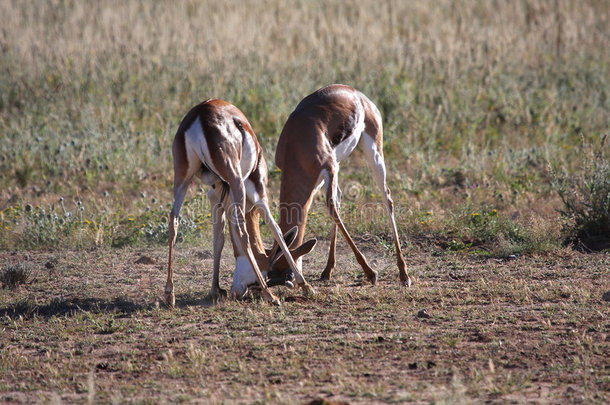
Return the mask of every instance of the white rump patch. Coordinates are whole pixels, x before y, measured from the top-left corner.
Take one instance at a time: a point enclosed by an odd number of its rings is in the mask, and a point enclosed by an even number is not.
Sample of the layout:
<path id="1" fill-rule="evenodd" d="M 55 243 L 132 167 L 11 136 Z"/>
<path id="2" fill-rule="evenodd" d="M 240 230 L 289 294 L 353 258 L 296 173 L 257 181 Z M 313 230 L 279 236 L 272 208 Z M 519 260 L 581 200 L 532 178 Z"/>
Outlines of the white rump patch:
<path id="1" fill-rule="evenodd" d="M 355 124 L 350 134 L 340 143 L 334 148 L 334 152 L 337 163 L 343 160 L 352 153 L 358 143 L 365 128 L 365 114 L 364 109 L 359 99 L 355 101 L 356 111 L 355 110 L 356 117 Z"/>
<path id="2" fill-rule="evenodd" d="M 322 169 L 320 173 L 316 182 L 316 185 L 312 194 L 315 196 L 325 183 L 327 178 L 330 176 L 328 176 L 328 172 L 326 169 Z"/>
<path id="3" fill-rule="evenodd" d="M 209 148 L 207 144 L 199 118 L 196 118 L 191 125 L 185 132 L 185 143 L 187 154 L 187 158 L 190 163 L 198 159 L 206 165 L 217 174 L 216 168 L 215 169 L 211 160 Z"/>
<path id="4" fill-rule="evenodd" d="M 244 128 L 243 138 L 242 154 L 240 163 L 241 171 L 243 178 L 247 178 L 253 170 L 256 159 L 256 147 L 253 139 L 250 133 Z"/>

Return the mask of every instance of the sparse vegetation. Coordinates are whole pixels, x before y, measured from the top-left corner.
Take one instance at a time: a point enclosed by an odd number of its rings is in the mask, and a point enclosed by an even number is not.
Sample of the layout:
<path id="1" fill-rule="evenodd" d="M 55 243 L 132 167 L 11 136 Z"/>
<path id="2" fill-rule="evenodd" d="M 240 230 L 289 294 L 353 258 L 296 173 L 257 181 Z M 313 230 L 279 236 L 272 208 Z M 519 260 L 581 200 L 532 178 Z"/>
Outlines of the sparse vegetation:
<path id="1" fill-rule="evenodd" d="M 149 1 L 109 2 L 0 0 L 0 271 L 4 288 L 0 289 L 0 402 L 115 402 L 302 403 L 318 397 L 364 403 L 411 402 L 446 403 L 488 402 L 608 402 L 607 280 L 610 266 L 607 247 L 610 168 L 607 143 L 600 143 L 610 129 L 608 4 L 601 0 L 492 2 L 480 0 L 348 1 Z M 211 230 L 208 199 L 194 186 L 182 211 L 176 276 L 177 308 L 171 312 L 159 306 L 166 262 L 167 215 L 171 206 L 171 142 L 179 121 L 191 106 L 211 96 L 228 100 L 242 109 L 254 127 L 268 162 L 271 203 L 277 202 L 280 173 L 273 163 L 276 142 L 285 119 L 303 96 L 336 81 L 362 89 L 380 108 L 384 122 L 384 151 L 396 216 L 414 288 L 397 289 L 392 239 L 381 197 L 358 150 L 341 166 L 342 210 L 347 227 L 379 274 L 379 287 L 361 286 L 361 270 L 340 239 L 335 277 L 330 283 L 314 282 L 318 295 L 308 300 L 279 287 L 283 308 L 272 308 L 255 298 L 214 304 L 205 298 L 210 284 Z M 325 266 L 329 220 L 322 200 L 315 200 L 307 232 L 320 238 L 318 253 L 305 259 L 305 277 L 314 281 Z M 231 249 L 226 246 L 221 266 L 221 285 L 230 285 Z M 564 246 L 569 243 L 601 252 L 590 255 Z M 153 259 L 148 265 L 134 262 L 144 252 Z"/>
<path id="2" fill-rule="evenodd" d="M 554 185 L 564 205 L 560 213 L 570 221 L 565 227 L 567 241 L 585 249 L 594 250 L 601 250 L 610 248 L 610 153 L 605 149 L 607 135 L 602 138 L 598 145 L 584 144 L 583 149 L 579 154 L 583 155 L 584 166 L 578 173 L 570 174 L 563 172 L 559 174 L 555 174 Z"/>
<path id="3" fill-rule="evenodd" d="M 11 265 L 4 267 L 0 270 L 0 284 L 4 287 L 14 289 L 20 285 L 25 284 L 30 280 L 32 272 L 31 267 L 26 263 L 19 263 Z"/>
<path id="4" fill-rule="evenodd" d="M 306 1 L 289 5 L 277 1 L 218 4 L 211 2 L 152 3 L 140 1 L 111 5 L 103 2 L 92 5 L 68 0 L 20 4 L 8 1 L 1 2 L 0 130 L 4 140 L 0 145 L 0 197 L 1 221 L 0 248 L 19 248 L 75 246 L 120 246 L 163 241 L 171 188 L 171 140 L 179 120 L 191 106 L 208 97 L 221 97 L 239 106 L 252 121 L 270 166 L 271 197 L 277 198 L 279 176 L 273 165 L 274 146 L 285 118 L 303 96 L 328 83 L 344 82 L 363 90 L 380 108 L 384 119 L 386 160 L 402 235 L 446 234 L 464 205 L 495 207 L 502 219 L 517 211 L 534 220 L 557 221 L 559 199 L 550 185 L 548 165 L 572 174 L 583 170 L 589 162 L 577 153 L 582 137 L 588 142 L 599 138 L 608 130 L 608 59 L 604 2 L 549 2 L 533 0 L 504 4 L 484 2 L 388 2 L 381 4 Z M 343 168 L 342 181 L 362 184 L 358 205 L 381 202 L 361 156 L 357 152 Z M 185 211 L 181 237 L 193 243 L 208 237 L 207 201 Z M 355 225 L 359 233 L 385 233 L 384 216 L 374 215 Z M 30 203 L 52 218 L 20 220 L 12 215 Z M 80 220 L 67 221 L 57 201 L 63 195 L 66 208 Z M 433 210 L 435 219 L 422 226 L 420 217 Z M 74 212 L 78 200 L 87 210 Z M 322 230 L 326 229 L 326 216 L 320 216 Z M 540 246 L 561 245 L 560 239 Z"/>

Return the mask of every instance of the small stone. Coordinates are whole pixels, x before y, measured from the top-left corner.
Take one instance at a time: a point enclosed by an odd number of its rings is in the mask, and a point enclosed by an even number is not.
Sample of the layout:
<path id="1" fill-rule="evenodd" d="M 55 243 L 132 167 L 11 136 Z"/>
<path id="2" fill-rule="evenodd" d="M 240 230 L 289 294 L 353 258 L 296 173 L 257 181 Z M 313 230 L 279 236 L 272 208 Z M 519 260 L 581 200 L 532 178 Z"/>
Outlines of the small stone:
<path id="1" fill-rule="evenodd" d="M 146 256 L 142 256 L 134 262 L 137 264 L 143 264 L 152 265 L 157 263 L 157 261 L 153 258 Z"/>
<path id="2" fill-rule="evenodd" d="M 318 398 L 304 404 L 305 405 L 349 405 L 349 402 L 328 400 L 329 399 L 327 399 Z"/>
<path id="3" fill-rule="evenodd" d="M 607 302 L 610 302 L 610 291 L 608 291 L 603 294 L 602 299 Z"/>

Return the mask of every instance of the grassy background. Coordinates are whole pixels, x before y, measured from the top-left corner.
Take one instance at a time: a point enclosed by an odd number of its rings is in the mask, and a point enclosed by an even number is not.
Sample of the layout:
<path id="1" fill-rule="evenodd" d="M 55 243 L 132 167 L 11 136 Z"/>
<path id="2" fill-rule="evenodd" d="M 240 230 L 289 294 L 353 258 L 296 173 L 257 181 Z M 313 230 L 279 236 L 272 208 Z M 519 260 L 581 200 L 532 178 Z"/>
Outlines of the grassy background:
<path id="1" fill-rule="evenodd" d="M 566 206 L 583 207 L 594 190 L 610 190 L 609 148 L 600 141 L 609 131 L 608 1 L 303 1 L 27 1 L 0 0 L 0 283 L 17 288 L 0 288 L 0 400 L 21 403 L 192 403 L 303 403 L 317 397 L 361 403 L 415 402 L 424 403 L 525 402 L 608 403 L 608 253 L 586 255 L 561 246 L 572 219 L 559 216 Z M 304 272 L 319 293 L 309 300 L 278 287 L 282 308 L 272 308 L 255 298 L 214 303 L 205 298 L 211 282 L 211 227 L 205 195 L 194 187 L 184 207 L 176 261 L 177 309 L 168 312 L 161 306 L 166 265 L 167 216 L 172 202 L 171 140 L 180 120 L 192 105 L 212 96 L 231 101 L 246 113 L 262 143 L 270 170 L 270 195 L 277 202 L 279 174 L 272 161 L 283 122 L 299 100 L 316 89 L 338 81 L 363 90 L 379 107 L 384 117 L 386 162 L 400 231 L 414 288 L 397 288 L 395 262 L 379 194 L 358 151 L 342 166 L 343 217 L 371 263 L 379 272 L 379 286 L 361 286 L 361 270 L 341 240 L 338 247 L 338 267 L 330 283 L 315 280 L 326 263 L 327 239 L 304 259 Z M 307 231 L 323 239 L 330 221 L 317 200 Z M 221 265 L 221 285 L 231 284 L 232 251 L 226 247 Z M 153 264 L 136 264 L 143 255 Z"/>
<path id="2" fill-rule="evenodd" d="M 421 236 L 450 241 L 456 249 L 483 242 L 496 254 L 548 249 L 561 241 L 557 210 L 562 204 L 551 186 L 549 167 L 572 175 L 586 170 L 582 143 L 596 145 L 609 128 L 608 76 L 608 10 L 606 1 L 523 1 L 519 2 L 455 1 L 374 1 L 222 2 L 119 2 L 35 1 L 26 3 L 4 0 L 0 2 L 0 136 L 0 204 L 1 211 L 0 248 L 27 248 L 134 244 L 165 240 L 165 220 L 171 201 L 171 143 L 178 123 L 191 106 L 211 96 L 228 100 L 244 111 L 258 135 L 270 167 L 270 195 L 277 199 L 279 176 L 272 163 L 277 139 L 287 116 L 302 97 L 329 83 L 342 82 L 360 89 L 378 104 L 384 118 L 386 158 L 401 234 L 414 240 Z M 358 151 L 342 169 L 341 186 L 351 191 L 343 207 L 356 221 L 349 227 L 387 239 L 387 223 L 382 215 L 362 215 L 357 208 L 381 201 Z M 189 242 L 210 238 L 206 198 L 200 195 L 186 203 L 181 237 Z M 324 215 L 310 223 L 312 234 L 325 234 L 328 220 Z"/>

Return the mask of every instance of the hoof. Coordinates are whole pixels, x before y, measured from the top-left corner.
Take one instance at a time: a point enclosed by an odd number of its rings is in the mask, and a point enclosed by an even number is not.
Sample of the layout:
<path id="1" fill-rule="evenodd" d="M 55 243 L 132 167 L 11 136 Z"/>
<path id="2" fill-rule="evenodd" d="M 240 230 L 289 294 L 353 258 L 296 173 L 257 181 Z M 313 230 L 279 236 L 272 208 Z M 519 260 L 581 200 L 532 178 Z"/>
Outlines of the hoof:
<path id="1" fill-rule="evenodd" d="M 265 292 L 263 292 L 264 298 L 266 301 L 275 306 L 281 306 L 281 303 L 278 298 L 274 296 L 271 292 L 267 291 Z"/>
<path id="2" fill-rule="evenodd" d="M 408 288 L 411 287 L 412 281 L 408 274 L 405 272 L 400 272 L 400 281 L 401 285 Z"/>
<path id="3" fill-rule="evenodd" d="M 319 280 L 322 281 L 329 281 L 331 277 L 332 272 L 334 269 L 334 267 L 327 267 L 322 273 L 320 276 Z"/>
<path id="4" fill-rule="evenodd" d="M 165 301 L 168 308 L 173 309 L 175 306 L 175 296 L 173 291 L 171 292 L 166 292 L 165 295 Z"/>
<path id="5" fill-rule="evenodd" d="M 227 297 L 228 295 L 227 291 L 223 289 L 219 288 L 217 289 L 213 289 L 211 290 L 209 295 L 211 299 L 215 300 L 219 300 Z"/>
<path id="6" fill-rule="evenodd" d="M 369 277 L 368 278 L 371 283 L 373 286 L 377 284 L 377 272 L 373 270 L 372 273 L 373 274 Z"/>
<path id="7" fill-rule="evenodd" d="M 303 290 L 305 296 L 308 297 L 312 297 L 316 294 L 314 289 L 307 283 L 305 283 L 300 286 Z"/>

